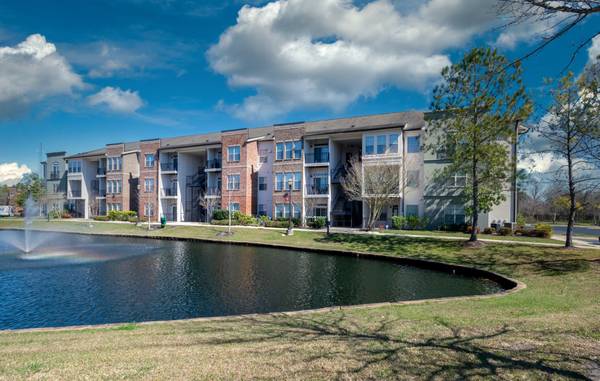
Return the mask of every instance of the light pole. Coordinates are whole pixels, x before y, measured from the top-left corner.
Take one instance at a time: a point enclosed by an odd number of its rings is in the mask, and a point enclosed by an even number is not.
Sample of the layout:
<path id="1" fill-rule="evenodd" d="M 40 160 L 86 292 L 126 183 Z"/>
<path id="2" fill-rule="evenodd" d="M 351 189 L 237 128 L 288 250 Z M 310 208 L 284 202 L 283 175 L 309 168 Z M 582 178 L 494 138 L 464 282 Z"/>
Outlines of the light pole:
<path id="1" fill-rule="evenodd" d="M 288 192 L 289 198 L 289 221 L 287 231 L 287 235 L 289 236 L 293 235 L 293 225 L 292 220 L 293 210 L 292 197 L 293 179 L 289 179 L 288 181 L 288 185 L 289 193 Z"/>
<path id="2" fill-rule="evenodd" d="M 231 235 L 231 220 L 232 222 L 231 215 L 231 191 L 229 188 L 229 183 L 228 186 L 228 235 Z"/>

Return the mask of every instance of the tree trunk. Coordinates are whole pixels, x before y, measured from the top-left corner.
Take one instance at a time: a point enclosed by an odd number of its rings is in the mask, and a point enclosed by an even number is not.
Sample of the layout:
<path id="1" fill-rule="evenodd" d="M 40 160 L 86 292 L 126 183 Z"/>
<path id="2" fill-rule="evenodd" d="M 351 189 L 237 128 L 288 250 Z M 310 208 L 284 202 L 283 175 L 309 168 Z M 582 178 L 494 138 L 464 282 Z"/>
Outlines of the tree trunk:
<path id="1" fill-rule="evenodd" d="M 473 180 L 472 191 L 472 225 L 471 234 L 469 240 L 471 242 L 476 242 L 477 240 L 478 213 L 478 188 L 477 169 L 477 165 L 474 161 L 472 171 Z"/>
<path id="2" fill-rule="evenodd" d="M 569 248 L 573 247 L 572 237 L 573 233 L 573 229 L 576 207 L 576 193 L 574 181 L 573 176 L 573 164 L 571 154 L 571 149 L 570 145 L 567 149 L 567 158 L 568 176 L 569 198 L 570 202 L 569 209 L 568 221 L 566 233 L 565 247 Z"/>

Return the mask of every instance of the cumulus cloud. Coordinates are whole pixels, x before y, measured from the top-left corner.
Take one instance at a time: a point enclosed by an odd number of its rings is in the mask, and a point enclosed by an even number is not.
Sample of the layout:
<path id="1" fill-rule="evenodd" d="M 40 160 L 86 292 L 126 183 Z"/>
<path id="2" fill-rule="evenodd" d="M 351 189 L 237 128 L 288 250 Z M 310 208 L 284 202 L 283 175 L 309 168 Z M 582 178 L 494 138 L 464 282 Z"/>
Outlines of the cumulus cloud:
<path id="1" fill-rule="evenodd" d="M 25 174 L 31 173 L 31 169 L 24 164 L 19 166 L 15 161 L 10 163 L 0 163 L 0 184 L 5 185 L 13 185 L 18 183 Z"/>
<path id="2" fill-rule="evenodd" d="M 125 90 L 108 86 L 104 88 L 99 92 L 88 97 L 88 103 L 93 106 L 103 105 L 116 112 L 125 113 L 132 113 L 143 106 L 144 102 L 140 97 L 137 91 Z"/>
<path id="3" fill-rule="evenodd" d="M 32 34 L 24 41 L 13 47 L 9 46 L 0 47 L 0 119 L 16 115 L 24 111 L 32 104 L 52 96 L 70 94 L 75 89 L 83 87 L 83 83 L 81 79 L 72 69 L 66 60 L 57 51 L 55 45 L 46 41 L 45 37 L 39 34 Z"/>
<path id="4" fill-rule="evenodd" d="M 340 110 L 361 97 L 372 97 L 388 86 L 424 91 L 437 79 L 442 68 L 451 62 L 445 51 L 450 48 L 463 46 L 476 34 L 486 30 L 495 20 L 493 0 L 432 0 L 411 9 L 397 7 L 389 0 L 376 0 L 358 8 L 351 0 L 279 0 L 260 7 L 244 6 L 239 12 L 236 24 L 225 31 L 206 54 L 212 69 L 226 76 L 231 87 L 256 89 L 256 94 L 245 99 L 241 104 L 220 106 L 245 119 L 268 118 L 299 108 L 313 107 Z"/>
<path id="5" fill-rule="evenodd" d="M 600 34 L 592 39 L 592 44 L 589 48 L 588 51 L 588 62 L 593 62 L 597 60 L 600 55 Z"/>

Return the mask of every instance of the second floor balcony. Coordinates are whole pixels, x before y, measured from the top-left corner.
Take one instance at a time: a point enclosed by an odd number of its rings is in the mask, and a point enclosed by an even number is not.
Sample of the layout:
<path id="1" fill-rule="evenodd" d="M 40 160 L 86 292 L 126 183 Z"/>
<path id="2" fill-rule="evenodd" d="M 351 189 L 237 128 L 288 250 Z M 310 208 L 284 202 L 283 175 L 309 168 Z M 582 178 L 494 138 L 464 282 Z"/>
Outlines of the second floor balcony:
<path id="1" fill-rule="evenodd" d="M 305 156 L 305 163 L 310 164 L 325 164 L 329 163 L 329 152 L 316 152 L 312 153 L 306 153 Z"/>
<path id="2" fill-rule="evenodd" d="M 51 172 L 48 177 L 47 180 L 56 181 L 56 180 L 60 180 L 62 177 L 62 173 L 56 172 Z"/>
<path id="3" fill-rule="evenodd" d="M 68 193 L 68 198 L 72 198 L 70 199 L 77 198 L 81 198 L 82 196 L 82 191 L 80 190 L 69 190 Z"/>
<path id="4" fill-rule="evenodd" d="M 329 188 L 327 184 L 322 185 L 320 184 L 308 184 L 306 187 L 306 194 L 309 195 L 327 195 L 329 192 Z"/>
<path id="5" fill-rule="evenodd" d="M 160 165 L 161 171 L 166 172 L 176 172 L 178 167 L 177 162 L 173 161 L 174 162 L 161 162 Z"/>
<path id="6" fill-rule="evenodd" d="M 177 197 L 178 191 L 177 193 L 177 188 L 173 187 L 174 188 L 164 188 L 161 193 L 162 197 Z"/>
<path id="7" fill-rule="evenodd" d="M 221 194 L 221 187 L 210 187 L 208 188 L 207 189 L 207 193 L 205 193 L 209 196 L 220 196 Z"/>
<path id="8" fill-rule="evenodd" d="M 222 162 L 220 158 L 216 158 L 214 159 L 208 160 L 206 166 L 207 169 L 221 169 L 222 167 Z"/>
<path id="9" fill-rule="evenodd" d="M 104 167 L 98 167 L 96 173 L 97 171 L 97 176 L 102 176 L 106 175 L 106 168 Z"/>

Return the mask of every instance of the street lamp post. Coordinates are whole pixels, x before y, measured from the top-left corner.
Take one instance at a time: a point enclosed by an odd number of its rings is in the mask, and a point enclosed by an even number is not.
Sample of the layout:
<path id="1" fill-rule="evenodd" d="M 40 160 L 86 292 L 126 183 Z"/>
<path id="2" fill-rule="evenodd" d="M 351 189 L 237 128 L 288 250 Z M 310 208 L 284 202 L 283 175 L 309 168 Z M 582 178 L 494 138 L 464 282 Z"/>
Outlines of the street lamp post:
<path id="1" fill-rule="evenodd" d="M 293 235 L 293 225 L 292 220 L 293 210 L 292 197 L 293 179 L 289 179 L 288 181 L 288 185 L 289 193 L 288 192 L 289 198 L 289 221 L 287 230 L 287 234 L 288 236 Z"/>

